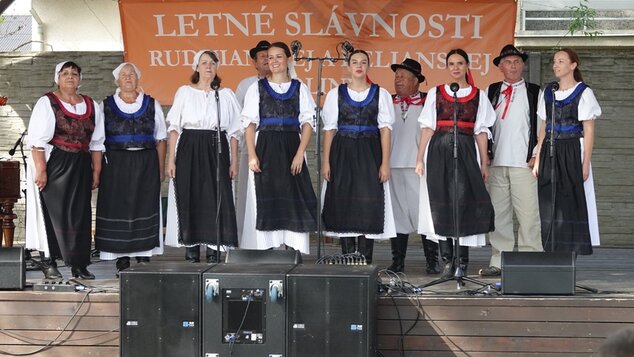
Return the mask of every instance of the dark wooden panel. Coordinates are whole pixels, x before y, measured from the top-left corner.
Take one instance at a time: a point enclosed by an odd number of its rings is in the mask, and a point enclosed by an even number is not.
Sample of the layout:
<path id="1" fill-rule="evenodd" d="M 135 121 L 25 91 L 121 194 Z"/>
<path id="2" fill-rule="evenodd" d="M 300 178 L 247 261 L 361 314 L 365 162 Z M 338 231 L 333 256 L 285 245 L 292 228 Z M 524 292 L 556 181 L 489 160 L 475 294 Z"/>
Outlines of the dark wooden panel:
<path id="1" fill-rule="evenodd" d="M 60 330 L 68 323 L 70 316 L 43 316 L 5 315 L 0 318 L 0 328 L 4 329 L 45 330 Z M 70 325 L 70 329 L 84 331 L 106 331 L 119 328 L 119 317 L 86 316 L 84 317 L 78 317 L 74 318 Z"/>
<path id="2" fill-rule="evenodd" d="M 604 338 L 612 332 L 626 327 L 630 327 L 632 323 L 619 323 L 555 322 L 520 322 L 458 321 L 431 321 L 420 320 L 408 334 L 410 336 L 434 336 L 438 335 L 461 336 L 503 336 L 507 337 L 516 336 L 549 337 L 554 336 L 572 338 Z M 377 325 L 377 335 L 401 335 L 401 323 L 397 320 L 378 320 Z M 402 329 L 404 333 L 414 325 L 415 320 L 403 320 Z"/>
<path id="3" fill-rule="evenodd" d="M 22 345 L 26 344 L 41 345 L 47 344 L 49 341 L 56 340 L 55 344 L 65 346 L 119 346 L 119 332 L 115 331 L 92 331 L 88 332 L 82 331 L 69 331 L 65 332 L 60 335 L 60 331 L 40 330 L 5 330 L 0 336 L 0 345 Z"/>
<path id="4" fill-rule="evenodd" d="M 110 346 L 106 347 L 90 346 L 83 347 L 75 346 L 57 346 L 36 354 L 34 355 L 38 357 L 88 357 L 86 356 L 95 357 L 111 357 L 119 355 L 119 348 Z M 38 350 L 38 346 L 0 346 L 0 355 L 4 352 L 8 352 L 16 354 L 21 353 L 23 354 L 33 352 Z"/>
<path id="5" fill-rule="evenodd" d="M 87 301 L 83 303 L 79 302 L 56 302 L 34 301 L 7 301 L 0 303 L 0 315 L 34 315 L 43 316 L 41 315 L 51 316 L 60 315 L 64 316 L 73 314 L 77 311 L 78 316 L 119 316 L 119 304 L 93 302 Z"/>

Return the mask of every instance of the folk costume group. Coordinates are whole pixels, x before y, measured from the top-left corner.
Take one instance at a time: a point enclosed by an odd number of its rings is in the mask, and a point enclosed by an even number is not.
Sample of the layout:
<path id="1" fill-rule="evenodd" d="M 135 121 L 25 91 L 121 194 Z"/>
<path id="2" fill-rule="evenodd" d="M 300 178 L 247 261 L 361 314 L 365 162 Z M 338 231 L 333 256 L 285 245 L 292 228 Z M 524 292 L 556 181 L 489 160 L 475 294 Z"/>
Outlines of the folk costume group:
<path id="1" fill-rule="evenodd" d="M 371 264 L 374 239 L 391 239 L 392 271 L 404 272 L 409 234 L 421 234 L 427 273 L 451 277 L 456 263 L 467 269 L 468 247 L 484 246 L 487 233 L 492 247 L 490 266 L 479 271 L 484 277 L 501 274 L 500 252 L 514 250 L 513 212 L 519 223 L 517 249 L 527 251 L 554 250 L 590 254 L 599 241 L 591 166 L 595 119 L 602 113 L 591 89 L 582 81 L 578 55 L 568 48 L 554 55 L 553 71 L 558 80 L 558 89 L 551 84 L 543 89 L 521 78 L 528 55 L 508 44 L 493 61 L 505 78 L 482 91 L 473 84 L 467 52 L 455 48 L 446 55 L 448 82 L 423 93 L 419 88 L 425 79 L 419 62 L 409 58 L 393 66 L 395 95 L 369 80 L 370 55 L 361 49 L 351 52 L 346 61 L 351 80 L 328 91 L 323 110 L 322 212 L 316 212 L 317 201 L 304 155 L 316 126 L 315 103 L 308 87 L 296 77 L 289 47 L 281 42 L 260 41 L 249 53 L 258 74 L 240 82 L 236 93 L 220 84 L 218 56 L 212 51 L 198 51 L 193 60 L 190 83 L 179 87 L 166 118 L 158 101 L 139 88 L 140 71 L 133 63 L 122 63 L 112 72 L 118 89 L 100 103 L 78 93 L 82 69 L 72 61 L 58 63 L 53 77 L 58 88 L 37 100 L 29 123 L 28 145 L 32 153 L 27 172 L 27 219 L 26 248 L 40 251 L 43 272 L 47 279 L 62 279 L 56 260 L 62 259 L 76 278 L 95 279 L 88 270 L 91 254 L 91 191 L 99 187 L 94 238 L 101 260 L 116 260 L 117 273 L 130 267 L 132 257 L 141 265 L 163 252 L 164 245 L 185 247 L 185 260 L 200 262 L 202 247 L 206 262 L 217 262 L 221 252 L 230 249 L 271 249 L 282 247 L 309 254 L 309 237 L 322 219 L 325 234 L 340 239 L 342 254 L 358 252 Z M 169 178 L 165 240 L 160 194 L 165 172 Z M 551 166 L 555 166 L 556 188 L 552 191 Z M 550 155 L 550 139 L 555 145 L 554 157 Z M 459 244 L 455 258 L 453 244 Z"/>

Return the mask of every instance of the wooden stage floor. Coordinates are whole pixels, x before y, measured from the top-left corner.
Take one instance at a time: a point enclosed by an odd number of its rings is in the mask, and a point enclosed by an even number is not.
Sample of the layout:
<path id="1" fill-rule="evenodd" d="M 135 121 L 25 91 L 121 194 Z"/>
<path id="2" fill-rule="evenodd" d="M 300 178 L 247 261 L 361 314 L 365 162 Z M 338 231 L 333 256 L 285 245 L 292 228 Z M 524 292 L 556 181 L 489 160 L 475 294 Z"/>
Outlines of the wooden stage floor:
<path id="1" fill-rule="evenodd" d="M 383 296 L 379 298 L 377 314 L 377 346 L 381 356 L 591 356 L 609 334 L 634 323 L 634 249 L 597 248 L 592 256 L 579 256 L 576 266 L 577 284 L 597 289 L 599 293 L 577 290 L 574 296 L 522 296 L 474 293 L 478 286 L 470 283 L 458 290 L 455 282 L 447 282 L 424 289 L 419 294 Z M 82 292 L 38 292 L 29 287 L 23 291 L 0 291 L 0 355 L 34 352 L 46 346 L 47 342 L 56 339 L 54 346 L 33 355 L 40 356 L 86 356 L 107 357 L 119 355 L 119 295 L 114 263 L 95 259 L 89 268 L 98 278 L 93 281 L 84 281 L 94 290 L 89 294 Z M 411 238 L 404 280 L 417 287 L 438 277 L 424 274 L 425 263 L 420 240 Z M 488 265 L 490 247 L 471 249 L 468 276 L 479 279 L 476 271 Z M 390 264 L 391 257 L 389 241 L 375 244 L 374 263 L 383 269 Z M 168 248 L 165 255 L 153 258 L 154 262 L 183 260 L 184 249 Z M 27 271 L 27 286 L 40 283 L 43 275 L 38 271 Z M 323 255 L 339 253 L 338 244 L 325 243 Z M 305 265 L 314 262 L 317 257 L 313 254 L 304 258 Z M 65 278 L 70 278 L 70 268 L 60 267 Z M 499 279 L 480 279 L 494 285 Z"/>

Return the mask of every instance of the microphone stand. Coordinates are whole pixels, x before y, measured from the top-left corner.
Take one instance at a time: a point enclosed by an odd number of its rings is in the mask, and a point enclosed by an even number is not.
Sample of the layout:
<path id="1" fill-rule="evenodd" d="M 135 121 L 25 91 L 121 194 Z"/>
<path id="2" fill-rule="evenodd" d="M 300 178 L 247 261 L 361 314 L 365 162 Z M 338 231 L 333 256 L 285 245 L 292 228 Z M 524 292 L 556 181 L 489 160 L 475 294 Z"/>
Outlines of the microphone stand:
<path id="1" fill-rule="evenodd" d="M 453 131 L 452 135 L 453 163 L 453 194 L 452 200 L 454 231 L 454 238 L 447 237 L 446 239 L 454 239 L 453 250 L 453 263 L 456 271 L 452 277 L 440 278 L 421 286 L 423 288 L 443 283 L 447 281 L 456 280 L 458 289 L 465 285 L 466 281 L 485 287 L 492 287 L 491 284 L 485 283 L 475 279 L 466 276 L 460 262 L 459 251 L 460 251 L 459 228 L 460 218 L 458 208 L 458 148 L 457 144 L 458 138 L 457 99 L 457 92 L 460 86 L 455 82 L 450 84 L 450 88 L 453 93 L 453 100 L 452 104 L 453 114 Z"/>
<path id="2" fill-rule="evenodd" d="M 309 62 L 314 61 L 318 61 L 317 72 L 317 84 L 316 117 L 315 124 L 316 134 L 315 153 L 317 160 L 317 189 L 317 226 L 318 243 L 317 252 L 317 258 L 320 259 L 322 252 L 322 228 L 321 213 L 322 205 L 320 197 L 321 197 L 322 184 L 321 171 L 321 136 L 320 123 L 322 106 L 321 108 L 321 98 L 324 94 L 322 91 L 321 80 L 324 61 L 329 61 L 333 63 L 341 60 L 345 60 L 345 57 L 298 57 L 298 53 L 295 52 L 294 60 L 297 61 L 301 60 Z"/>
<path id="3" fill-rule="evenodd" d="M 217 111 L 217 138 L 216 145 L 217 143 L 216 158 L 216 210 L 217 208 L 216 217 L 216 253 L 216 262 L 220 262 L 220 222 L 221 202 L 222 204 L 221 195 L 221 183 L 220 176 L 221 172 L 220 167 L 220 158 L 222 150 L 221 145 L 221 117 L 219 95 L 219 87 L 215 85 L 211 87 L 215 90 L 215 96 Z"/>

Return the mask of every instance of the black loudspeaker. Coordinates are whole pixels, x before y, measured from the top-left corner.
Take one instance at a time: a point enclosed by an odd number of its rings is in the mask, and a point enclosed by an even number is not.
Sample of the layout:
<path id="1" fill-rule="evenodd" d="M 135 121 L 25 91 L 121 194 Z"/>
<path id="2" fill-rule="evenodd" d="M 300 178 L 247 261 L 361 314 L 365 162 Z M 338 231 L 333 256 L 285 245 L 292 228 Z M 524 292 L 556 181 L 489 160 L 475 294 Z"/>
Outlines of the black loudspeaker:
<path id="1" fill-rule="evenodd" d="M 352 356 L 374 356 L 376 352 L 376 303 L 378 266 L 308 265 L 299 265 L 287 275 L 288 289 L 287 318 L 287 356 L 305 357 Z"/>
<path id="2" fill-rule="evenodd" d="M 575 252 L 502 252 L 501 262 L 502 268 L 502 274 L 501 281 L 503 294 L 538 295 L 574 295 L 576 279 L 575 274 Z"/>
<path id="3" fill-rule="evenodd" d="M 202 356 L 209 357 L 231 356 L 235 357 L 270 356 L 285 357 L 286 339 L 286 274 L 295 266 L 268 264 L 263 265 L 241 264 L 220 264 L 203 274 L 203 351 Z"/>
<path id="4" fill-rule="evenodd" d="M 5 247 L 0 249 L 0 289 L 7 290 L 20 290 L 24 289 L 26 281 L 26 268 L 23 247 Z"/>
<path id="5" fill-rule="evenodd" d="M 201 345 L 200 338 L 201 332 L 200 313 L 202 273 L 213 266 L 186 262 L 153 262 L 146 265 L 138 265 L 120 272 L 120 357 L 155 356 L 186 356 L 196 357 L 201 355 Z"/>
<path id="6" fill-rule="evenodd" d="M 258 264 L 302 264 L 302 258 L 300 252 L 296 250 L 254 250 L 238 249 L 236 250 L 228 250 L 226 256 L 225 263 L 235 263 Z"/>

